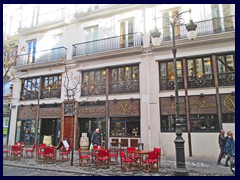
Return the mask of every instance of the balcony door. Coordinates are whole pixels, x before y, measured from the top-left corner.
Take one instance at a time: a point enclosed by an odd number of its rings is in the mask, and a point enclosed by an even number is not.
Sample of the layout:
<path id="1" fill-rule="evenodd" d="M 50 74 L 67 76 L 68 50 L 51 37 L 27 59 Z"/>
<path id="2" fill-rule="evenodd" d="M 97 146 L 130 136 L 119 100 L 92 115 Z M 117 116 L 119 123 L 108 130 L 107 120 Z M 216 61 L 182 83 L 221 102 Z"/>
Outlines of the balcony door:
<path id="1" fill-rule="evenodd" d="M 127 19 L 129 20 L 122 21 L 120 24 L 120 46 L 121 48 L 130 47 L 134 45 L 134 33 L 133 35 L 134 30 L 134 26 L 133 19 Z"/>
<path id="2" fill-rule="evenodd" d="M 96 41 L 98 38 L 98 26 L 94 26 L 86 28 L 85 28 L 86 44 L 86 50 L 85 48 L 86 54 L 93 53 L 97 52 L 97 41 Z"/>
<path id="3" fill-rule="evenodd" d="M 36 39 L 28 41 L 27 40 L 28 46 L 28 58 L 27 63 L 30 64 L 35 62 L 36 47 L 37 43 Z"/>

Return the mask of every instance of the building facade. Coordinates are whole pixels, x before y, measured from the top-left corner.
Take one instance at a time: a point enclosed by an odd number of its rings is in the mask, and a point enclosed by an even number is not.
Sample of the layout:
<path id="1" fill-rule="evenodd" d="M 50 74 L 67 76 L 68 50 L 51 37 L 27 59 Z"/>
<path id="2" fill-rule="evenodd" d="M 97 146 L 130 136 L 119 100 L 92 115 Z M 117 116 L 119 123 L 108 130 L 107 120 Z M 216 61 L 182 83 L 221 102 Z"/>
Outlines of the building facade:
<path id="1" fill-rule="evenodd" d="M 18 42 L 18 55 L 14 68 L 19 77 L 11 81 L 14 87 L 11 104 L 15 108 L 11 108 L 11 119 L 9 135 L 9 145 L 22 140 L 27 144 L 42 143 L 45 135 L 52 136 L 52 145 L 57 145 L 61 139 L 67 138 L 78 149 L 82 133 L 86 133 L 90 137 L 95 128 L 99 126 L 103 145 L 109 147 L 112 139 L 116 139 L 127 142 L 129 147 L 133 139 L 144 144 L 144 149 L 151 149 L 155 147 L 161 147 L 164 155 L 175 155 L 175 122 L 174 77 L 172 47 L 172 34 L 171 29 L 166 18 L 173 18 L 180 13 L 191 8 L 193 13 L 184 13 L 183 18 L 186 24 L 191 18 L 197 25 L 198 38 L 193 41 L 188 40 L 185 25 L 179 25 L 174 28 L 176 37 L 177 55 L 177 66 L 180 108 L 183 136 L 185 143 L 185 154 L 191 156 L 218 156 L 218 143 L 217 138 L 220 129 L 235 131 L 235 6 L 231 4 L 183 5 L 166 4 L 152 5 L 128 5 L 122 4 L 106 5 L 70 5 L 22 5 L 15 8 L 16 16 L 19 27 L 17 28 Z M 155 47 L 151 44 L 150 31 L 156 26 L 161 32 L 162 45 Z M 70 92 L 71 87 L 77 87 L 74 92 Z"/>

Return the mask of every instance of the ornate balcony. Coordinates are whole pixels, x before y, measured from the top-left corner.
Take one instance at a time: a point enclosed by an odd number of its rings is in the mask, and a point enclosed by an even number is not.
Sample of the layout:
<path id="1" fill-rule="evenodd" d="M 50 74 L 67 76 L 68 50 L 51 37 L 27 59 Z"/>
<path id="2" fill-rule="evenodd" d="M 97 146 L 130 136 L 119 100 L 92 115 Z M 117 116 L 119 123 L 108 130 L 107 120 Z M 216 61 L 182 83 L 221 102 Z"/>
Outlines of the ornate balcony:
<path id="1" fill-rule="evenodd" d="M 166 77 L 162 77 L 160 80 L 160 90 L 174 90 L 175 88 L 174 83 L 175 85 L 174 78 L 172 81 L 170 78 Z M 184 89 L 184 81 L 183 77 L 178 77 L 178 88 L 180 89 Z"/>
<path id="2" fill-rule="evenodd" d="M 213 74 L 204 74 L 206 75 L 198 76 L 188 76 L 188 88 L 201 88 L 208 87 L 212 87 L 216 86 L 214 84 L 214 79 Z"/>
<path id="3" fill-rule="evenodd" d="M 61 96 L 61 89 L 50 89 L 48 90 L 44 89 L 42 90 L 41 91 L 41 98 L 40 96 L 41 99 L 48 98 L 54 98 L 52 97 L 60 98 Z"/>
<path id="4" fill-rule="evenodd" d="M 218 74 L 219 86 L 234 86 L 235 84 L 235 72 L 226 72 L 224 73 L 220 73 Z"/>
<path id="5" fill-rule="evenodd" d="M 128 93 L 132 93 L 139 92 L 139 81 L 131 80 L 130 81 L 114 82 L 110 82 L 109 89 L 110 94 L 117 94 Z"/>
<path id="6" fill-rule="evenodd" d="M 21 55 L 18 56 L 16 62 L 15 66 L 19 66 L 29 64 L 37 63 L 41 63 L 58 60 L 66 59 L 67 52 L 67 48 L 63 47 L 57 47 L 59 48 L 55 48 L 47 50 L 41 51 L 34 53 L 29 53 Z"/>
<path id="7" fill-rule="evenodd" d="M 39 91 L 34 90 L 32 91 L 21 91 L 20 98 L 20 100 L 33 100 L 38 99 L 38 95 Z"/>
<path id="8" fill-rule="evenodd" d="M 202 36 L 212 34 L 227 32 L 231 31 L 235 31 L 235 15 L 231 15 L 233 16 L 229 16 L 220 18 L 215 18 L 207 20 L 197 22 L 193 22 L 197 25 L 197 29 L 196 29 L 198 38 L 200 36 Z M 182 39 L 187 38 L 187 31 L 185 25 L 186 24 L 180 26 L 176 26 L 175 28 L 177 32 L 177 29 L 179 33 L 176 33 L 175 39 Z M 170 25 L 169 27 L 162 28 L 161 32 L 163 32 L 163 36 L 162 34 L 161 39 L 163 41 L 169 41 L 172 39 L 171 34 L 173 34 L 169 31 L 171 31 Z"/>
<path id="9" fill-rule="evenodd" d="M 81 89 L 81 95 L 84 96 L 98 95 L 102 95 L 106 94 L 106 84 L 99 84 L 97 85 L 93 85 L 85 86 L 83 85 Z"/>
<path id="10" fill-rule="evenodd" d="M 128 34 L 120 36 L 118 36 L 107 38 L 91 41 L 75 44 L 73 46 L 73 56 L 77 56 L 82 55 L 91 54 L 103 52 L 125 48 L 143 45 L 143 37 L 142 33 L 131 33 L 133 34 Z"/>

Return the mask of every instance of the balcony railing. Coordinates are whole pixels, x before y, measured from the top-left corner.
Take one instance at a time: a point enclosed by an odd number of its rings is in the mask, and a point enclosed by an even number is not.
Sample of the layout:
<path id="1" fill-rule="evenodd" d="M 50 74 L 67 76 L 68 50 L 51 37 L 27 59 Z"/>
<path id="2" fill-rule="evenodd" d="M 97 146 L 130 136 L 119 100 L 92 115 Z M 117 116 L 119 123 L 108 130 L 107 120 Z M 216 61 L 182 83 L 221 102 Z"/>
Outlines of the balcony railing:
<path id="1" fill-rule="evenodd" d="M 110 94 L 117 94 L 128 93 L 132 93 L 139 92 L 139 81 L 137 80 L 130 80 L 130 81 L 114 82 L 110 82 L 109 89 Z"/>
<path id="2" fill-rule="evenodd" d="M 116 50 L 118 49 L 131 47 L 143 45 L 143 37 L 142 33 L 132 33 L 134 34 L 129 34 L 107 38 L 91 41 L 75 44 L 73 46 L 73 56 L 83 55 L 96 53 L 109 51 L 112 50 Z"/>
<path id="3" fill-rule="evenodd" d="M 65 13 L 67 9 L 65 8 L 61 8 L 63 9 L 59 9 L 53 12 L 49 12 L 42 14 L 41 14 L 37 16 L 32 16 L 32 17 L 28 15 L 29 18 L 24 19 L 19 22 L 19 30 L 26 28 L 29 28 L 38 26 L 46 24 L 48 24 L 65 20 Z M 25 12 L 27 13 L 27 11 Z M 27 14 L 25 15 L 27 16 Z"/>
<path id="4" fill-rule="evenodd" d="M 235 31 L 235 15 L 231 15 L 233 16 L 229 16 L 220 18 L 215 18 L 207 20 L 196 22 L 193 23 L 197 24 L 197 36 L 202 36 L 210 34 L 220 33 L 224 32 Z M 175 32 L 176 36 L 175 37 L 176 39 L 180 39 L 187 38 L 187 31 L 185 25 L 175 26 Z M 161 39 L 163 41 L 170 41 L 172 38 L 172 34 L 170 26 L 169 27 L 163 28 L 160 31 L 162 32 Z"/>
<path id="5" fill-rule="evenodd" d="M 98 84 L 96 85 L 83 85 L 81 89 L 81 95 L 84 96 L 97 95 L 101 95 L 106 94 L 106 84 Z"/>
<path id="6" fill-rule="evenodd" d="M 162 77 L 160 80 L 160 90 L 174 90 L 175 88 L 175 84 L 174 86 L 175 82 L 173 78 L 173 80 L 167 77 Z M 183 89 L 184 87 L 184 81 L 183 77 L 178 77 L 178 87 L 179 89 Z"/>
<path id="7" fill-rule="evenodd" d="M 54 98 L 52 97 L 60 98 L 61 96 L 61 89 L 53 89 L 45 90 L 47 89 L 42 89 L 41 92 L 41 96 L 40 97 L 41 99 L 48 98 Z"/>
<path id="8" fill-rule="evenodd" d="M 34 53 L 29 53 L 21 55 L 20 55 L 17 57 L 16 66 L 24 65 L 28 64 L 39 63 L 53 61 L 59 59 L 66 59 L 67 52 L 67 48 L 63 47 L 57 47 L 59 48 L 55 48 L 47 50 L 41 51 Z"/>
<path id="9" fill-rule="evenodd" d="M 214 84 L 214 78 L 213 74 L 205 74 L 199 77 L 200 76 L 188 76 L 188 88 L 201 88 L 208 87 L 212 87 L 216 86 Z"/>
<path id="10" fill-rule="evenodd" d="M 20 98 L 20 100 L 31 100 L 38 99 L 38 95 L 39 91 L 34 90 L 32 91 L 21 91 Z"/>
<path id="11" fill-rule="evenodd" d="M 235 72 L 226 72 L 224 73 L 220 73 L 218 74 L 219 86 L 234 86 L 235 84 Z"/>

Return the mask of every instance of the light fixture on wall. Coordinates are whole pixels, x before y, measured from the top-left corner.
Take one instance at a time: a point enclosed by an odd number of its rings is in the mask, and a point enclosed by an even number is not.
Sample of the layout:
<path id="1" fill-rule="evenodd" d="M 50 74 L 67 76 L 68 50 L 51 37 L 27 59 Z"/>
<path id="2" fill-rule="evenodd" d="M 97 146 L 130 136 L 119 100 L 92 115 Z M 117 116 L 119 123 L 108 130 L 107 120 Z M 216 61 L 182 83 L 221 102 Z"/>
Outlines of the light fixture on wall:
<path id="1" fill-rule="evenodd" d="M 204 97 L 204 93 L 200 93 L 200 97 Z"/>
<path id="2" fill-rule="evenodd" d="M 175 97 L 172 95 L 170 95 L 170 98 L 173 99 Z"/>

